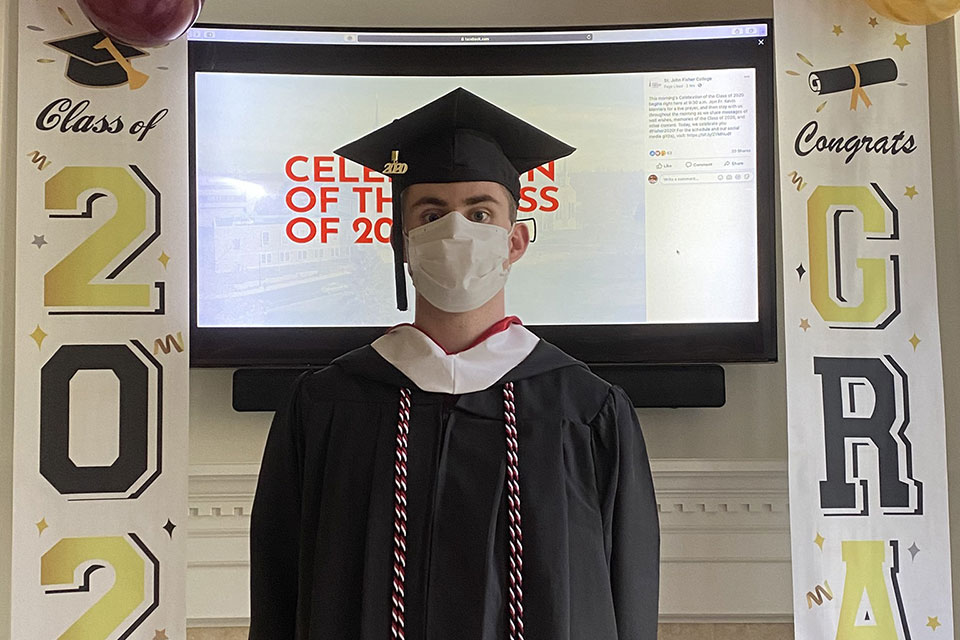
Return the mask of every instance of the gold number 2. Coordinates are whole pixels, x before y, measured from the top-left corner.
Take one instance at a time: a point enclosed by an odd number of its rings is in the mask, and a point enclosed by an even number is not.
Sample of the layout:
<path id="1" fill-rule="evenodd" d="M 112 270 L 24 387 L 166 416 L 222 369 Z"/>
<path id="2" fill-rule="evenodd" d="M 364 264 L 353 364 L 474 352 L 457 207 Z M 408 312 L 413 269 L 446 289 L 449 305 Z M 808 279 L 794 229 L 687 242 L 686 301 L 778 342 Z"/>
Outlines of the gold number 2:
<path id="1" fill-rule="evenodd" d="M 94 202 L 111 194 L 116 198 L 116 213 L 44 275 L 44 305 L 49 307 L 151 308 L 151 288 L 150 284 L 97 283 L 91 282 L 147 229 L 149 195 L 156 213 L 153 233 L 120 262 L 104 279 L 112 280 L 159 236 L 159 193 L 136 166 L 125 167 L 95 167 L 67 166 L 45 183 L 45 206 L 46 210 L 81 211 L 68 214 L 50 214 L 50 218 L 93 218 Z M 163 290 L 162 283 L 155 283 L 160 291 L 160 310 L 145 313 L 162 313 Z M 82 204 L 81 195 L 92 190 Z"/>
<path id="2" fill-rule="evenodd" d="M 75 571 L 84 562 L 103 562 L 113 567 L 115 574 L 114 584 L 95 604 L 84 612 L 57 640 L 105 640 L 146 600 L 146 561 L 126 536 L 86 537 L 64 538 L 59 541 L 41 557 L 41 582 L 42 586 L 75 584 Z M 77 588 L 55 590 L 47 589 L 46 594 L 63 594 L 89 591 L 89 576 L 103 565 L 91 564 L 85 572 L 82 584 Z M 150 607 L 121 633 L 120 638 L 127 638 L 157 606 L 156 593 L 152 593 Z M 154 564 L 154 576 L 158 575 L 157 562 L 135 534 L 128 534 Z"/>

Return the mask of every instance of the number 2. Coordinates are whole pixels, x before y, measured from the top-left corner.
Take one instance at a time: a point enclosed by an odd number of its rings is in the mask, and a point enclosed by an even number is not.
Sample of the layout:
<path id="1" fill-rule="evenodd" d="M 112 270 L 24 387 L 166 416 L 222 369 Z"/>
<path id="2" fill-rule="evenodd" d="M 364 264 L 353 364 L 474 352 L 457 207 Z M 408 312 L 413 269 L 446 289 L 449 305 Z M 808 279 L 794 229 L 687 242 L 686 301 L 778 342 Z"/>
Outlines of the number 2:
<path id="1" fill-rule="evenodd" d="M 159 606 L 159 562 L 135 533 L 129 534 L 137 548 L 125 536 L 62 538 L 41 557 L 40 581 L 43 586 L 74 584 L 76 569 L 86 562 L 105 562 L 114 568 L 115 579 L 112 587 L 92 606 L 83 613 L 57 640 L 106 640 L 148 597 L 148 587 L 150 605 L 123 632 L 117 640 L 127 639 L 147 617 Z M 92 564 L 84 571 L 82 584 L 72 589 L 46 589 L 47 595 L 85 592 L 89 592 L 91 575 L 104 567 L 100 564 Z M 147 583 L 145 555 L 153 565 L 153 580 Z"/>
<path id="2" fill-rule="evenodd" d="M 91 167 L 71 166 L 63 168 L 45 184 L 45 209 L 50 210 L 80 210 L 77 214 L 50 214 L 50 218 L 93 218 L 94 203 L 110 194 L 115 197 L 117 205 L 115 214 L 44 275 L 44 304 L 48 307 L 90 307 L 151 309 L 147 311 L 50 311 L 51 314 L 145 314 L 163 314 L 164 292 L 162 281 L 154 284 L 159 291 L 159 306 L 152 309 L 150 284 L 94 283 L 96 277 L 146 230 L 149 216 L 148 192 L 154 205 L 153 233 L 125 257 L 105 278 L 109 281 L 115 278 L 160 235 L 160 193 L 135 165 L 130 165 L 130 171 L 122 167 Z M 84 192 L 94 190 L 82 205 L 80 199 Z"/>

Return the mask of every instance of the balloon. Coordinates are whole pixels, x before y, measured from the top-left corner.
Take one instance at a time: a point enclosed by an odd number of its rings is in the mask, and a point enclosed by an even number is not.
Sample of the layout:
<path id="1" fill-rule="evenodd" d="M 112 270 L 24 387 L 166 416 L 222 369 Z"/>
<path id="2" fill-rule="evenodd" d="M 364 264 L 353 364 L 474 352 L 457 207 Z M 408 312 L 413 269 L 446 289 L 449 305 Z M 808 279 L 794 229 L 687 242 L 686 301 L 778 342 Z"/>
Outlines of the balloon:
<path id="1" fill-rule="evenodd" d="M 178 38 L 196 21 L 202 6 L 202 0 L 77 0 L 81 9 L 94 26 L 110 37 L 126 44 L 143 47 L 151 47 L 160 46 Z"/>
<path id="2" fill-rule="evenodd" d="M 866 0 L 867 4 L 881 15 L 889 19 L 903 24 L 916 25 L 926 25 L 941 21 L 960 11 L 960 0 Z"/>

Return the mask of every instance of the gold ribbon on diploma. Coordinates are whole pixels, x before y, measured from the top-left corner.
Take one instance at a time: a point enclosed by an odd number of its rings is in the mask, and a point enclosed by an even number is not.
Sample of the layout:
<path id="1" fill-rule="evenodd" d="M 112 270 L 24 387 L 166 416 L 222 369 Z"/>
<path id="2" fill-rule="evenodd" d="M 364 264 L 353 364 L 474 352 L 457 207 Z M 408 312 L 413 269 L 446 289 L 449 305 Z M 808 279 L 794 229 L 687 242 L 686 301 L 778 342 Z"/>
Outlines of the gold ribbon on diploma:
<path id="1" fill-rule="evenodd" d="M 861 86 L 861 80 L 859 71 L 855 63 L 848 66 L 852 69 L 854 76 L 854 85 L 851 96 L 850 110 L 856 110 L 857 108 L 858 99 L 862 99 L 866 107 L 869 108 L 872 104 L 864 89 Z"/>

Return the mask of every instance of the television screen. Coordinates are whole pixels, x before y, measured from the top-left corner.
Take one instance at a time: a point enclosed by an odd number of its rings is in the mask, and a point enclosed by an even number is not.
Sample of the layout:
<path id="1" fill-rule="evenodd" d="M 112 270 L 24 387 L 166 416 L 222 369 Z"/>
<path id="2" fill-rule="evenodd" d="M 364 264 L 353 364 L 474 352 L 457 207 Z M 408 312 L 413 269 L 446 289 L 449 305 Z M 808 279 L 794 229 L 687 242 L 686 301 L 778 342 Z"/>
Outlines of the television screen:
<path id="1" fill-rule="evenodd" d="M 577 148 L 572 155 L 522 174 L 518 223 L 528 225 L 533 243 L 511 272 L 506 291 L 507 310 L 544 337 L 588 362 L 673 362 L 763 360 L 775 357 L 772 173 L 772 45 L 768 22 L 680 25 L 666 27 L 491 31 L 330 31 L 199 26 L 190 31 L 193 261 L 193 351 L 195 365 L 316 364 L 369 341 L 389 326 L 413 320 L 413 312 L 396 310 L 390 244 L 390 179 L 337 156 L 331 151 L 461 86 Z"/>

